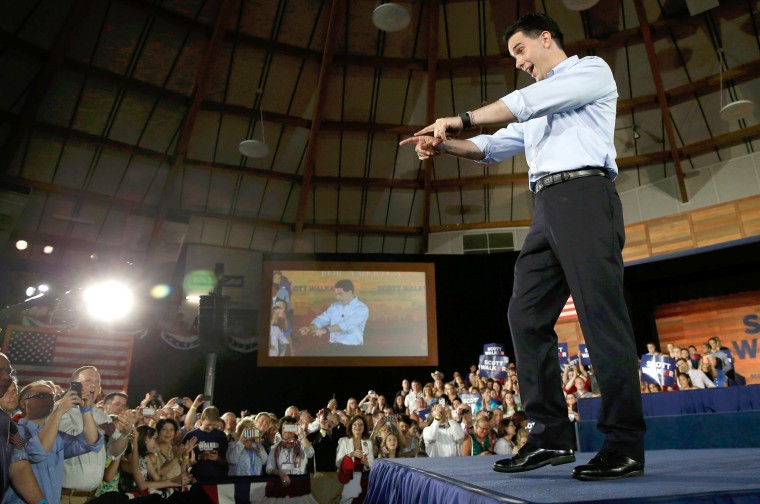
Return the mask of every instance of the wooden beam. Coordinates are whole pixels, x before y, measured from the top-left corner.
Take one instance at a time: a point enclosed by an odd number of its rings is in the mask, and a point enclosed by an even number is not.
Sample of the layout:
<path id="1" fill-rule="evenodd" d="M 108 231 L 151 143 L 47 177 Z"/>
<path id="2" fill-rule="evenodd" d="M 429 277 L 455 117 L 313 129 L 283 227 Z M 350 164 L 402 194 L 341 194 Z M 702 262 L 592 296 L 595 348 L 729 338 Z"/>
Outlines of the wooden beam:
<path id="1" fill-rule="evenodd" d="M 431 228 L 431 232 L 447 232 L 477 229 L 509 228 L 516 227 L 529 227 L 531 223 L 531 219 L 524 219 L 522 220 L 498 221 L 474 223 L 462 223 L 433 226 Z"/>
<path id="2" fill-rule="evenodd" d="M 51 51 L 47 54 L 47 58 L 32 84 L 17 123 L 8 135 L 0 153 L 0 173 L 9 173 L 14 157 L 31 131 L 40 106 L 46 96 L 55 76 L 60 68 L 71 45 L 79 33 L 80 26 L 93 0 L 76 0 L 71 6 L 52 45 Z"/>
<path id="3" fill-rule="evenodd" d="M 643 0 L 634 0 L 638 19 L 644 41 L 650 68 L 657 92 L 658 99 L 667 136 L 671 160 L 674 166 L 681 199 L 683 203 L 688 202 L 688 197 L 683 170 L 681 165 L 679 153 L 664 87 L 655 52 L 651 33 L 643 4 Z"/>
<path id="4" fill-rule="evenodd" d="M 418 235 L 422 232 L 420 227 L 408 226 L 377 225 L 363 224 L 318 224 L 305 224 L 303 229 L 308 230 L 342 233 L 355 233 L 360 234 L 364 233 L 379 234 L 414 235 Z"/>
<path id="5" fill-rule="evenodd" d="M 440 0 L 432 0 L 428 3 L 429 13 L 428 11 L 427 56 L 426 115 L 427 124 L 432 124 L 435 120 L 436 114 L 435 105 L 437 78 L 439 25 L 440 11 Z M 422 161 L 423 169 L 423 181 L 422 234 L 422 250 L 425 254 L 429 248 L 430 220 L 432 193 L 432 174 L 434 163 L 433 157 Z"/>
<path id="6" fill-rule="evenodd" d="M 333 0 L 331 8 L 319 77 L 316 90 L 316 100 L 304 164 L 302 185 L 300 189 L 296 214 L 296 233 L 300 233 L 303 229 L 306 213 L 306 206 L 312 187 L 312 179 L 314 175 L 319 133 L 324 111 L 328 81 L 337 44 L 337 38 L 342 21 L 345 16 L 345 0 Z M 298 240 L 293 240 L 294 247 Z"/>
<path id="7" fill-rule="evenodd" d="M 186 157 L 187 149 L 201 105 L 208 91 L 214 66 L 214 61 L 219 52 L 225 31 L 237 0 L 222 0 L 217 15 L 213 31 L 205 47 L 198 67 L 196 80 L 190 103 L 177 141 L 173 158 L 166 180 L 162 189 L 158 216 L 154 223 L 148 249 L 149 254 L 153 254 L 160 242 L 163 224 L 172 193 Z"/>

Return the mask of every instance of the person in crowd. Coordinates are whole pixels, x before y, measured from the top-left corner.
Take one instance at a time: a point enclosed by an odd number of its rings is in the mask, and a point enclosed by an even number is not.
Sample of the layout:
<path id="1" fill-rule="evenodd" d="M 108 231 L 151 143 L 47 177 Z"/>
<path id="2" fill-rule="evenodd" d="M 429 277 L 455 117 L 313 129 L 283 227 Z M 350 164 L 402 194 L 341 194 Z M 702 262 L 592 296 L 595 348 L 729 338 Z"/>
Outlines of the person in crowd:
<path id="1" fill-rule="evenodd" d="M 432 408 L 427 406 L 423 397 L 416 398 L 416 402 L 414 410 L 410 415 L 413 420 L 418 423 L 422 423 L 426 422 L 429 416 Z M 434 402 L 434 406 L 438 404 Z"/>
<path id="2" fill-rule="evenodd" d="M 691 367 L 695 369 L 699 369 L 700 360 L 701 356 L 698 354 L 696 346 L 692 345 L 689 345 L 688 350 L 689 354 L 689 358 L 691 362 Z"/>
<path id="3" fill-rule="evenodd" d="M 389 432 L 385 437 L 378 453 L 378 458 L 397 458 L 401 456 L 401 450 L 399 446 L 399 435 L 394 432 Z"/>
<path id="4" fill-rule="evenodd" d="M 0 409 L 8 415 L 13 416 L 16 412 L 19 406 L 18 387 L 15 378 L 11 383 L 7 390 L 0 400 Z"/>
<path id="5" fill-rule="evenodd" d="M 409 415 L 413 414 L 417 408 L 417 398 L 422 397 L 422 386 L 421 382 L 417 380 L 413 380 L 411 384 L 411 388 L 410 392 L 406 395 L 404 404 L 406 408 Z"/>
<path id="6" fill-rule="evenodd" d="M 661 392 L 663 391 L 661 386 L 657 383 L 648 383 L 647 385 L 647 389 L 649 393 L 656 393 Z"/>
<path id="7" fill-rule="evenodd" d="M 345 410 L 345 414 L 350 418 L 356 415 L 361 413 L 358 407 L 358 401 L 354 397 L 350 397 L 347 401 L 347 404 Z"/>
<path id="8" fill-rule="evenodd" d="M 188 484 L 189 478 L 187 474 L 183 473 L 173 479 L 164 479 L 160 477 L 156 468 L 157 460 L 156 454 L 158 434 L 154 428 L 143 424 L 134 429 L 131 438 L 130 452 L 124 457 L 129 465 L 130 471 L 133 476 L 136 490 L 140 492 L 147 492 L 153 490 L 181 489 Z M 163 495 L 169 495 L 169 491 Z"/>
<path id="9" fill-rule="evenodd" d="M 370 390 L 358 404 L 358 408 L 361 412 L 373 414 L 378 407 L 377 399 L 378 395 L 374 390 Z"/>
<path id="10" fill-rule="evenodd" d="M 494 446 L 491 443 L 491 424 L 487 417 L 481 415 L 475 422 L 474 432 L 464 437 L 461 448 L 461 456 L 492 455 Z"/>
<path id="11" fill-rule="evenodd" d="M 437 370 L 430 374 L 433 381 L 432 387 L 433 389 L 433 396 L 440 397 L 445 394 L 444 380 L 445 374 Z"/>
<path id="12" fill-rule="evenodd" d="M 220 417 L 224 424 L 224 431 L 228 438 L 228 442 L 236 434 L 237 426 L 237 417 L 235 413 L 231 411 L 227 411 Z"/>
<path id="13" fill-rule="evenodd" d="M 401 395 L 404 397 L 410 393 L 411 389 L 411 385 L 410 381 L 406 378 L 402 379 L 402 388 L 395 394 L 397 395 Z"/>
<path id="14" fill-rule="evenodd" d="M 499 423 L 498 435 L 498 439 L 494 447 L 494 453 L 501 455 L 512 455 L 515 444 L 517 429 L 512 419 L 510 418 L 505 418 Z"/>
<path id="15" fill-rule="evenodd" d="M 306 470 L 308 459 L 314 456 L 314 450 L 306 435 L 305 431 L 299 428 L 294 418 L 287 416 L 280 419 L 278 430 L 282 440 L 272 447 L 267 460 L 266 469 L 267 474 L 278 476 L 285 487 L 291 484 L 290 476 L 306 474 Z"/>
<path id="16" fill-rule="evenodd" d="M 95 366 L 83 366 L 73 372 L 71 381 L 82 383 L 81 398 L 86 407 L 82 409 L 73 407 L 63 414 L 59 426 L 59 430 L 75 436 L 83 432 L 84 426 L 83 416 L 89 407 L 96 423 L 102 431 L 112 432 L 108 441 L 100 450 L 65 459 L 61 496 L 61 504 L 81 504 L 92 498 L 103 481 L 107 457 L 116 460 L 120 458 L 128 446 L 129 435 L 136 422 L 135 414 L 127 410 L 118 415 L 112 424 L 111 418 L 105 412 L 93 407 L 100 393 L 101 377 Z"/>
<path id="17" fill-rule="evenodd" d="M 228 446 L 227 436 L 219 429 L 220 411 L 214 406 L 208 406 L 201 412 L 201 423 L 199 428 L 187 432 L 183 438 L 183 444 L 195 438 L 196 442 L 193 448 L 195 462 L 191 467 L 192 476 L 199 482 L 211 480 L 227 475 L 228 465 L 226 457 Z"/>
<path id="18" fill-rule="evenodd" d="M 563 381 L 563 389 L 566 394 L 574 394 L 577 390 L 575 384 L 575 379 L 579 377 L 585 380 L 585 376 L 580 374 L 579 367 L 575 364 L 569 364 L 564 370 L 562 379 Z M 587 389 L 589 388 L 588 383 L 585 388 Z"/>
<path id="19" fill-rule="evenodd" d="M 405 396 L 401 394 L 397 394 L 394 399 L 393 406 L 393 412 L 398 415 L 404 415 L 409 413 L 404 403 Z"/>
<path id="20" fill-rule="evenodd" d="M 514 393 L 510 391 L 505 390 L 503 395 L 504 399 L 503 400 L 502 407 L 504 411 L 506 417 L 510 417 L 514 415 L 514 413 L 520 410 L 521 408 L 516 402 Z"/>
<path id="21" fill-rule="evenodd" d="M 229 465 L 228 474 L 231 476 L 259 476 L 263 474 L 263 469 L 267 462 L 268 457 L 263 445 L 261 431 L 255 427 L 255 421 L 251 418 L 247 417 L 242 419 L 236 426 L 236 430 L 227 450 L 227 461 Z"/>
<path id="22" fill-rule="evenodd" d="M 31 383 L 24 387 L 19 394 L 19 403 L 24 416 L 18 423 L 19 434 L 26 440 L 25 448 L 38 482 L 49 503 L 56 504 L 60 502 L 64 465 L 64 459 L 86 453 L 99 451 L 103 445 L 103 437 L 98 430 L 91 409 L 75 392 L 69 391 L 63 396 L 54 410 L 54 391 L 46 381 L 39 380 Z M 75 437 L 58 430 L 62 416 L 73 407 L 78 407 L 83 410 L 83 432 Z M 23 500 L 11 487 L 3 499 L 4 503 L 23 503 Z"/>
<path id="23" fill-rule="evenodd" d="M 319 423 L 319 430 L 308 434 L 307 437 L 314 450 L 314 456 L 308 461 L 307 472 L 325 472 L 336 471 L 335 462 L 338 446 L 338 440 L 345 436 L 346 431 L 345 426 L 341 424 L 337 415 L 326 409 L 319 412 L 317 416 Z"/>
<path id="24" fill-rule="evenodd" d="M 420 450 L 420 442 L 416 430 L 416 423 L 407 415 L 401 415 L 398 420 L 397 424 L 400 438 L 403 437 L 402 443 L 403 447 L 401 450 L 401 457 L 412 458 L 416 457 Z"/>
<path id="25" fill-rule="evenodd" d="M 692 381 L 689 374 L 685 373 L 679 372 L 677 377 L 678 385 L 679 390 L 683 391 L 688 390 L 693 390 L 698 388 L 693 386 Z"/>
<path id="26" fill-rule="evenodd" d="M 461 375 L 457 372 L 454 376 L 454 384 L 457 394 L 464 392 L 467 388 L 467 385 L 465 381 Z"/>
<path id="27" fill-rule="evenodd" d="M 457 410 L 457 416 L 459 419 L 460 425 L 466 436 L 472 433 L 474 428 L 473 419 L 473 415 L 472 410 L 470 406 L 466 404 L 461 404 Z"/>
<path id="28" fill-rule="evenodd" d="M 155 428 L 158 434 L 156 455 L 157 457 L 156 465 L 159 476 L 164 479 L 173 479 L 177 477 L 186 470 L 189 465 L 190 457 L 197 442 L 197 438 L 192 438 L 181 444 L 178 437 L 179 425 L 175 420 L 170 418 L 158 420 Z"/>
<path id="29" fill-rule="evenodd" d="M 5 411 L 0 410 L 0 437 L 8 442 L 0 443 L 0 492 L 4 495 L 12 481 L 14 490 L 27 502 L 37 503 L 45 501 L 43 493 L 32 470 L 22 443 L 16 442 L 23 439 L 19 433 L 16 425 Z M 5 354 L 0 353 L 0 396 L 4 396 L 15 380 L 16 372 L 11 366 L 10 362 Z"/>
<path id="30" fill-rule="evenodd" d="M 451 383 L 446 383 L 444 386 L 444 395 L 450 403 L 452 403 L 459 398 L 455 384 Z"/>
<path id="31" fill-rule="evenodd" d="M 428 384 L 423 387 L 422 392 L 422 398 L 426 409 L 427 408 L 431 408 L 433 405 L 438 403 L 438 397 L 435 396 L 433 386 Z"/>
<path id="32" fill-rule="evenodd" d="M 688 348 L 681 348 L 679 358 L 686 360 L 690 368 L 694 368 L 691 364 L 690 356 Z"/>
<path id="33" fill-rule="evenodd" d="M 274 357 L 283 356 L 288 354 L 292 355 L 292 346 L 287 333 L 291 333 L 287 316 L 287 309 L 288 305 L 285 300 L 277 299 L 273 302 L 270 323 L 269 348 L 269 356 Z"/>
<path id="34" fill-rule="evenodd" d="M 426 452 L 429 457 L 442 457 L 457 456 L 459 453 L 459 447 L 465 436 L 463 429 L 457 422 L 450 418 L 449 409 L 441 405 L 437 404 L 433 406 L 429 419 L 427 427 L 423 428 L 422 437 L 425 444 Z"/>
<path id="35" fill-rule="evenodd" d="M 579 417 L 577 401 L 578 400 L 576 394 L 567 394 L 566 399 L 567 409 L 567 413 L 568 417 L 571 422 L 579 422 Z"/>
<path id="36" fill-rule="evenodd" d="M 339 472 L 345 471 L 351 474 L 350 480 L 344 483 L 344 487 L 340 503 L 348 502 L 362 494 L 361 481 L 362 473 L 370 470 L 374 461 L 374 454 L 369 429 L 364 418 L 360 415 L 356 415 L 349 420 L 347 428 L 347 436 L 339 440 L 335 463 Z"/>
<path id="37" fill-rule="evenodd" d="M 702 356 L 700 361 L 699 368 L 707 377 L 711 379 L 716 387 L 728 387 L 728 379 L 721 369 L 718 369 L 715 364 L 716 358 L 708 353 L 703 355 Z"/>
<path id="38" fill-rule="evenodd" d="M 735 375 L 733 365 L 733 361 L 730 355 L 730 351 L 727 347 L 723 347 L 718 336 L 714 336 L 709 339 L 707 343 L 710 348 L 710 354 L 714 356 L 720 363 L 715 365 L 720 368 L 729 380 L 733 380 Z"/>
<path id="39" fill-rule="evenodd" d="M 103 409 L 106 414 L 117 416 L 127 410 L 128 396 L 125 392 L 118 391 L 120 392 L 112 392 L 106 395 L 103 401 Z"/>
<path id="40" fill-rule="evenodd" d="M 364 344 L 364 331 L 369 315 L 369 308 L 355 296 L 353 281 L 346 279 L 342 279 L 335 283 L 335 294 L 337 301 L 329 306 L 327 310 L 315 318 L 309 326 L 300 329 L 300 335 L 306 335 L 311 334 L 317 337 L 328 336 L 330 345 L 353 346 L 359 346 Z"/>
<path id="41" fill-rule="evenodd" d="M 574 395 L 575 395 L 577 399 L 580 399 L 593 397 L 593 395 L 588 389 L 588 383 L 586 379 L 581 376 L 577 376 L 574 381 L 576 391 Z"/>
<path id="42" fill-rule="evenodd" d="M 647 351 L 645 355 L 659 355 L 659 351 L 658 351 L 655 343 L 653 342 L 647 342 L 646 345 Z"/>
<path id="43" fill-rule="evenodd" d="M 520 428 L 516 434 L 515 441 L 515 445 L 513 449 L 513 454 L 516 455 L 518 454 L 520 449 L 528 443 L 529 434 L 528 430 L 524 429 L 525 428 Z"/>
<path id="44" fill-rule="evenodd" d="M 680 374 L 687 374 L 690 378 L 693 388 L 715 388 L 715 383 L 702 371 L 698 369 L 692 369 L 689 365 L 689 360 L 680 357 L 676 362 L 677 369 Z"/>

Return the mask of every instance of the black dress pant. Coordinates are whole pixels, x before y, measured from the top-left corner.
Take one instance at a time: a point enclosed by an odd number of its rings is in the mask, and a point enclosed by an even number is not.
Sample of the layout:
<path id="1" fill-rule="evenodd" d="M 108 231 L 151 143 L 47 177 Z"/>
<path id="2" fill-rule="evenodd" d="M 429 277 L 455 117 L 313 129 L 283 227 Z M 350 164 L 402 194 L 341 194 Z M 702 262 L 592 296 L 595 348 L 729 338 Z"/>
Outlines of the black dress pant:
<path id="1" fill-rule="evenodd" d="M 508 311 L 510 328 L 514 343 L 521 396 L 531 427 L 529 442 L 538 447 L 564 449 L 573 447 L 573 424 L 569 421 L 563 392 L 554 326 L 571 292 L 602 396 L 598 427 L 605 436 L 605 445 L 639 461 L 644 461 L 643 438 L 646 427 L 643 418 L 635 341 L 623 293 L 623 267 L 622 252 L 625 236 L 621 202 L 613 184 L 607 177 L 591 176 L 572 180 L 549 187 L 537 194 L 535 212 L 531 227 L 516 263 L 513 292 Z"/>

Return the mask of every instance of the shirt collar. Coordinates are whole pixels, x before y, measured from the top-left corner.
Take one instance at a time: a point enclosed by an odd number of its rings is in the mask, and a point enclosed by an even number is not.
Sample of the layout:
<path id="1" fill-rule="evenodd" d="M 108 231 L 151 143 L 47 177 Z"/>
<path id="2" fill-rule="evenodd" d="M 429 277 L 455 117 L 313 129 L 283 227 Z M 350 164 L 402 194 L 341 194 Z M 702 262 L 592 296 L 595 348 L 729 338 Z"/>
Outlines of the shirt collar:
<path id="1" fill-rule="evenodd" d="M 558 64 L 551 70 L 547 74 L 547 78 L 552 77 L 556 73 L 561 73 L 565 71 L 574 65 L 579 61 L 579 57 L 576 55 L 569 57 L 564 60 Z"/>

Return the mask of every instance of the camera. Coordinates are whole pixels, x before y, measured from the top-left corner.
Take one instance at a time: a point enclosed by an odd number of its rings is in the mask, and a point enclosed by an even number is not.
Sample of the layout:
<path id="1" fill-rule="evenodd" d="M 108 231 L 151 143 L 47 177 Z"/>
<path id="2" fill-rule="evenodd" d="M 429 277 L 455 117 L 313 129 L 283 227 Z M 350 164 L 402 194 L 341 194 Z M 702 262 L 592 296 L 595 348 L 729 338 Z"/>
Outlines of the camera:
<path id="1" fill-rule="evenodd" d="M 260 438 L 261 436 L 261 431 L 257 428 L 255 428 L 254 431 L 254 437 L 256 438 Z"/>
<path id="2" fill-rule="evenodd" d="M 155 413 L 155 408 L 151 407 L 145 407 L 143 410 L 143 415 L 149 417 L 154 415 Z"/>
<path id="3" fill-rule="evenodd" d="M 82 395 L 83 387 L 81 382 L 76 381 L 72 381 L 70 384 L 70 391 L 74 391 L 81 399 Z"/>
<path id="4" fill-rule="evenodd" d="M 373 390 L 369 390 L 371 391 L 368 391 L 368 396 L 373 397 L 377 397 L 377 393 Z"/>
<path id="5" fill-rule="evenodd" d="M 385 422 L 388 423 L 392 423 L 396 421 L 395 417 L 393 416 L 385 416 Z"/>
<path id="6" fill-rule="evenodd" d="M 285 424 L 283 427 L 283 432 L 288 432 L 297 433 L 298 431 L 298 426 L 294 424 Z"/>
<path id="7" fill-rule="evenodd" d="M 243 431 L 243 437 L 246 438 L 251 438 L 253 435 L 253 429 L 249 428 L 244 428 Z"/>
<path id="8" fill-rule="evenodd" d="M 440 398 L 438 402 L 439 405 L 444 406 L 446 405 L 446 402 L 444 398 Z"/>

